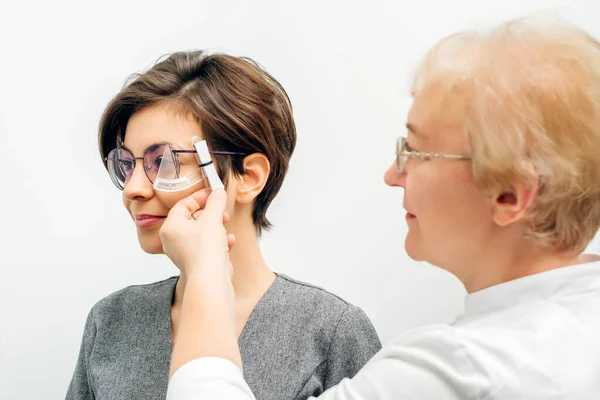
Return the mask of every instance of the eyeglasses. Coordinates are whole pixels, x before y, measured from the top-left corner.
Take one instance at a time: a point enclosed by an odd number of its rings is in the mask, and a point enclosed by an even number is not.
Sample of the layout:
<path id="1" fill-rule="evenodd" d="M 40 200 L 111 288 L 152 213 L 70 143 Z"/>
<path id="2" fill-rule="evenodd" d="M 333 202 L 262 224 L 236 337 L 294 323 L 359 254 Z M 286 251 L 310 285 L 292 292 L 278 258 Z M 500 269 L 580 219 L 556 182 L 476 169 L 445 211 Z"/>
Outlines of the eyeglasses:
<path id="1" fill-rule="evenodd" d="M 105 160 L 107 163 L 109 174 L 112 181 L 118 189 L 123 190 L 133 174 L 137 160 L 142 160 L 145 174 L 151 183 L 154 183 L 161 165 L 165 151 L 171 151 L 174 162 L 171 179 L 175 179 L 179 178 L 180 168 L 179 153 L 196 154 L 196 150 L 180 150 L 171 148 L 171 146 L 164 144 L 153 144 L 144 151 L 143 157 L 134 157 L 128 150 L 121 148 L 116 148 L 110 151 Z M 234 152 L 218 151 L 210 151 L 210 154 L 236 156 L 245 156 L 248 154 Z"/>
<path id="2" fill-rule="evenodd" d="M 423 160 L 436 159 L 470 160 L 472 158 L 468 156 L 454 155 L 449 155 L 436 153 L 420 152 L 412 150 L 409 145 L 405 137 L 400 137 L 397 139 L 396 150 L 396 160 L 398 171 L 401 172 L 404 170 L 406 163 L 409 158 L 417 157 Z"/>

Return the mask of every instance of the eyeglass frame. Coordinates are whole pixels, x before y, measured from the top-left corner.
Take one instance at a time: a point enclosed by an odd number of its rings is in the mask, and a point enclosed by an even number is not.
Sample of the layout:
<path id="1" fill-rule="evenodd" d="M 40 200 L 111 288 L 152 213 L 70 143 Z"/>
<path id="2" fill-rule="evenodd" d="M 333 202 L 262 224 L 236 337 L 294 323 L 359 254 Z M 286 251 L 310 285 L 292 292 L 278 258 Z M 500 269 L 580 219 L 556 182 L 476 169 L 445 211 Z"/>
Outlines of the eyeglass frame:
<path id="1" fill-rule="evenodd" d="M 147 147 L 144 151 L 144 156 L 151 147 L 156 146 L 168 146 L 173 154 L 177 157 L 177 165 L 179 165 L 179 153 L 188 154 L 196 154 L 196 150 L 176 149 L 172 148 L 172 146 L 166 143 L 156 143 Z M 111 150 L 104 160 L 107 164 L 110 154 L 115 150 L 123 150 L 128 152 L 132 157 L 134 161 L 135 165 L 133 169 L 134 172 L 137 165 L 137 160 L 143 160 L 145 156 L 139 157 L 135 157 L 131 151 L 121 146 L 117 146 Z M 247 156 L 248 154 L 244 153 L 224 151 L 209 151 L 209 154 L 219 155 L 240 156 Z M 145 165 L 143 165 L 144 169 L 144 173 L 152 185 L 155 182 L 148 176 L 148 172 Z M 124 183 L 121 189 L 118 184 L 117 186 L 111 176 L 111 179 L 120 190 L 124 190 L 126 184 Z M 200 168 L 203 166 L 199 164 Z M 177 171 L 177 175 L 180 173 Z"/>
<path id="2" fill-rule="evenodd" d="M 402 136 L 397 138 L 396 145 L 396 166 L 399 172 L 405 171 L 404 170 L 407 162 L 409 158 L 414 157 L 418 157 L 423 160 L 432 159 L 442 159 L 465 160 L 470 160 L 473 158 L 469 156 L 459 155 L 451 155 L 439 153 L 427 152 L 413 151 L 415 150 L 407 151 L 405 146 L 408 145 L 407 138 Z M 401 156 L 405 156 L 404 162 L 401 162 Z"/>

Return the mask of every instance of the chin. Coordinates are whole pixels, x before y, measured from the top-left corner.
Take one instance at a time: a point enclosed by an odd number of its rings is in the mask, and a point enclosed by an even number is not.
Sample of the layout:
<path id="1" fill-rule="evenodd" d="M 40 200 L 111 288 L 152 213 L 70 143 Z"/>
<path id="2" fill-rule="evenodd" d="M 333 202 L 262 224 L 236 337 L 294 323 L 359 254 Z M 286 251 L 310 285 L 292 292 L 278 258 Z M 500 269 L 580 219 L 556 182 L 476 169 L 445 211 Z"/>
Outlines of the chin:
<path id="1" fill-rule="evenodd" d="M 149 254 L 163 254 L 162 242 L 161 242 L 159 237 L 151 238 L 138 236 L 139 244 L 143 251 Z"/>
<path id="2" fill-rule="evenodd" d="M 424 261 L 424 258 L 417 239 L 411 236 L 410 231 L 405 240 L 405 250 L 408 256 L 415 261 Z"/>

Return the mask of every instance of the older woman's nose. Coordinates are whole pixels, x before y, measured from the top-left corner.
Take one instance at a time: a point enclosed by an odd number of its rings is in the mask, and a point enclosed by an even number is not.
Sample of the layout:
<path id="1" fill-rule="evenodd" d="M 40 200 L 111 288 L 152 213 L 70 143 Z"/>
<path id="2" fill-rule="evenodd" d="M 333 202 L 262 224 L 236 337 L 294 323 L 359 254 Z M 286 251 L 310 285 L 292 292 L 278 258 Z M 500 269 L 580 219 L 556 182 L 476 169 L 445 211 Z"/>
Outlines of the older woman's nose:
<path id="1" fill-rule="evenodd" d="M 388 186 L 397 187 L 404 187 L 404 184 L 406 172 L 405 171 L 399 172 L 396 164 L 394 161 L 387 170 L 384 175 L 384 181 Z"/>

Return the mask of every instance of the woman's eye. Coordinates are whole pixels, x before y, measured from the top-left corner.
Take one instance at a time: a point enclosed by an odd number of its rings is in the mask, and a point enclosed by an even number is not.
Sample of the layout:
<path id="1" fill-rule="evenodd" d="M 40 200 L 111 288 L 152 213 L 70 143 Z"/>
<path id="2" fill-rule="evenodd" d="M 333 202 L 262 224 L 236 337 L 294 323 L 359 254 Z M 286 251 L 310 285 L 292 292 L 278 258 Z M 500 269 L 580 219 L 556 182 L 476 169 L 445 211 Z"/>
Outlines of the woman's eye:
<path id="1" fill-rule="evenodd" d="M 129 171 L 134 169 L 135 167 L 134 162 L 131 160 L 119 160 L 119 164 L 121 169 L 124 171 Z"/>

